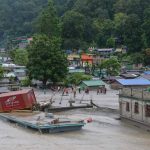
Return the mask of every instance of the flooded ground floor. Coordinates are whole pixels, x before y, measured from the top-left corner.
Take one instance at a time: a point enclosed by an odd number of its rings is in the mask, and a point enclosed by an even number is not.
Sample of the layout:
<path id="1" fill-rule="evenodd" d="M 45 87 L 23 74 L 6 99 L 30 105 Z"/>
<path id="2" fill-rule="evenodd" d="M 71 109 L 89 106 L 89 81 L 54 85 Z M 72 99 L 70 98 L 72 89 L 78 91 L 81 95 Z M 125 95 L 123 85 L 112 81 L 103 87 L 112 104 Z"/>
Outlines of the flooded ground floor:
<path id="1" fill-rule="evenodd" d="M 84 110 L 75 110 L 64 112 L 63 114 L 69 117 L 74 118 L 86 118 L 91 117 L 93 118 L 93 122 L 86 125 L 83 129 L 79 131 L 63 133 L 51 134 L 41 134 L 37 132 L 32 131 L 28 129 L 24 129 L 16 125 L 0 121 L 0 150 L 51 150 L 108 150 L 129 150 L 127 149 L 136 150 L 150 150 L 150 132 L 127 123 L 120 120 L 118 120 L 119 116 L 116 112 L 113 112 L 108 110 L 88 109 Z"/>

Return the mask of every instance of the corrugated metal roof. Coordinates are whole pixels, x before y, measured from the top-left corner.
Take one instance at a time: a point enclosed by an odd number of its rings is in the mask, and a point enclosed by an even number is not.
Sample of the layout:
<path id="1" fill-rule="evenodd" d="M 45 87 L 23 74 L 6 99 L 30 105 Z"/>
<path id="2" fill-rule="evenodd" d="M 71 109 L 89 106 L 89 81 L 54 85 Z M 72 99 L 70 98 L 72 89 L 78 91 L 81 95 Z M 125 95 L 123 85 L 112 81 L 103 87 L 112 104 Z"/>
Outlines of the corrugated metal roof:
<path id="1" fill-rule="evenodd" d="M 85 85 L 90 86 L 101 86 L 106 84 L 101 80 L 89 80 L 87 81 L 82 81 Z"/>
<path id="2" fill-rule="evenodd" d="M 150 71 L 144 71 L 144 74 L 146 74 L 150 75 Z"/>
<path id="3" fill-rule="evenodd" d="M 145 79 L 150 80 L 150 74 L 142 74 L 141 77 Z"/>
<path id="4" fill-rule="evenodd" d="M 131 86 L 134 85 L 132 86 L 137 85 L 150 85 L 150 81 L 146 79 L 140 78 L 136 79 L 117 79 L 118 82 L 123 85 L 127 85 Z"/>

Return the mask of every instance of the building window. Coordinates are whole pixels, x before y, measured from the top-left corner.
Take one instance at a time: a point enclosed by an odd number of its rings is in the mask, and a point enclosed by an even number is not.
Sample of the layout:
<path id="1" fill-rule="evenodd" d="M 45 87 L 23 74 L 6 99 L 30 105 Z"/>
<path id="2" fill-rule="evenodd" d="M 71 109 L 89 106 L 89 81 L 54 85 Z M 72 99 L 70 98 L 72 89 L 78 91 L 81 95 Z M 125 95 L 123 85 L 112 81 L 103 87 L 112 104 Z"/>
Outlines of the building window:
<path id="1" fill-rule="evenodd" d="M 129 102 L 126 102 L 126 111 L 129 112 L 130 111 Z"/>
<path id="2" fill-rule="evenodd" d="M 146 117 L 150 117 L 150 105 L 146 104 L 145 109 L 145 115 Z"/>
<path id="3" fill-rule="evenodd" d="M 135 102 L 134 113 L 138 114 L 139 112 L 139 106 L 138 102 Z"/>

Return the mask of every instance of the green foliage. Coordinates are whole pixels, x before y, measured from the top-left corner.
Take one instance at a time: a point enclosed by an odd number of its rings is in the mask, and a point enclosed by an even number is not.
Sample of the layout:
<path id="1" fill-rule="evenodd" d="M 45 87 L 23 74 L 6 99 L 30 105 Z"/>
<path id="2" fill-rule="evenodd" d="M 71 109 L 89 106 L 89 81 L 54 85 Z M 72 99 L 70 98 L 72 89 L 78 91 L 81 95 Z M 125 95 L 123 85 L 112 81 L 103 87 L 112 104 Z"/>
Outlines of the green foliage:
<path id="1" fill-rule="evenodd" d="M 111 37 L 108 39 L 107 38 L 106 46 L 109 48 L 115 48 L 115 38 Z"/>
<path id="2" fill-rule="evenodd" d="M 64 81 L 65 85 L 71 85 L 69 84 L 74 85 L 79 85 L 80 82 L 84 80 L 91 80 L 92 77 L 90 75 L 86 75 L 82 73 L 76 73 L 72 74 L 69 74 L 65 80 Z"/>
<path id="3" fill-rule="evenodd" d="M 31 36 L 34 32 L 33 23 L 37 28 L 36 32 L 48 35 L 49 36 L 59 36 L 61 29 L 62 31 L 62 44 L 64 49 L 70 49 L 79 48 L 84 49 L 90 46 L 94 46 L 99 47 L 109 47 L 114 45 L 111 38 L 113 36 L 116 41 L 116 46 L 121 47 L 121 45 L 127 46 L 129 53 L 139 52 L 145 49 L 150 47 L 150 37 L 149 39 L 150 31 L 150 0 L 54 0 L 50 0 L 47 7 L 43 10 L 42 10 L 47 4 L 48 0 L 12 0 L 10 6 L 10 0 L 0 0 L 0 45 L 7 44 L 7 48 L 11 44 L 11 40 L 15 37 L 22 36 Z M 56 17 L 55 13 L 56 11 L 59 17 Z M 37 19 L 40 12 L 41 14 Z M 53 4 L 55 7 L 54 9 Z"/>
<path id="4" fill-rule="evenodd" d="M 64 53 L 61 49 L 61 42 L 59 26 L 58 18 L 56 17 L 56 13 L 53 4 L 52 0 L 49 0 L 48 5 L 43 11 L 39 18 L 38 17 L 37 25 L 40 34 L 38 34 L 33 37 L 33 41 L 31 43 L 28 48 L 29 58 L 29 62 L 27 67 L 28 67 L 30 79 L 31 78 L 37 79 L 42 81 L 45 86 L 48 80 L 49 80 L 53 82 L 54 83 L 60 81 L 65 78 L 66 75 L 68 70 L 67 69 L 67 59 Z"/>
<path id="5" fill-rule="evenodd" d="M 102 20 L 96 19 L 93 23 L 95 29 L 97 34 L 96 39 L 97 45 L 100 47 L 106 47 L 107 43 L 108 45 L 107 40 L 110 40 L 110 38 L 113 34 L 113 30 L 114 26 L 113 22 L 109 19 Z"/>
<path id="6" fill-rule="evenodd" d="M 148 48 L 144 50 L 143 52 L 144 60 L 144 64 L 147 65 L 145 66 L 150 65 L 150 48 Z"/>
<path id="7" fill-rule="evenodd" d="M 0 45 L 8 44 L 6 43 L 10 42 L 7 40 L 10 40 L 19 36 L 23 36 L 25 35 L 29 36 L 32 35 L 33 31 L 32 24 L 33 21 L 37 16 L 42 8 L 47 4 L 47 0 L 0 0 L 0 42 L 1 40 Z"/>
<path id="8" fill-rule="evenodd" d="M 28 62 L 28 53 L 26 49 L 15 49 L 17 50 L 12 50 L 11 54 L 12 56 L 12 58 L 16 64 L 21 65 L 25 65 L 26 66 Z"/>
<path id="9" fill-rule="evenodd" d="M 31 79 L 30 81 L 29 77 L 27 77 L 23 80 L 21 80 L 21 86 L 22 86 L 26 87 L 31 85 Z"/>
<path id="10" fill-rule="evenodd" d="M 48 6 L 44 9 L 38 18 L 36 24 L 37 32 L 41 34 L 44 34 L 50 37 L 54 36 L 58 36 L 60 33 L 60 29 L 58 17 L 56 17 L 56 11 L 52 0 L 49 0 L 48 2 Z"/>
<path id="11" fill-rule="evenodd" d="M 135 53 L 130 56 L 131 58 L 132 65 L 133 64 L 138 64 L 142 63 L 143 65 L 144 61 L 144 58 L 142 53 Z"/>
<path id="12" fill-rule="evenodd" d="M 2 79 L 4 74 L 4 71 L 2 67 L 0 65 L 0 79 Z"/>
<path id="13" fill-rule="evenodd" d="M 144 22 L 142 26 L 143 30 L 143 40 L 146 48 L 150 47 L 150 7 L 144 11 Z"/>
<path id="14" fill-rule="evenodd" d="M 132 52 L 137 52 L 142 50 L 142 31 L 140 25 L 141 27 L 140 22 L 140 20 L 138 16 L 135 14 L 131 14 L 133 15 L 129 15 L 125 23 L 124 32 L 124 36 L 123 34 L 124 40 L 125 45 L 127 45 L 131 53 Z"/>
<path id="15" fill-rule="evenodd" d="M 63 17 L 62 32 L 62 37 L 64 41 L 63 47 L 66 49 L 68 48 L 73 49 L 75 48 L 78 49 L 82 46 L 82 41 L 84 30 L 85 23 L 85 19 L 84 15 L 81 14 L 77 12 L 73 11 L 71 11 L 67 12 Z"/>
<path id="16" fill-rule="evenodd" d="M 121 65 L 118 60 L 114 58 L 110 58 L 110 59 L 103 61 L 100 66 L 102 69 L 106 69 L 107 71 L 107 75 L 115 76 L 119 74 L 121 66 Z"/>
<path id="17" fill-rule="evenodd" d="M 67 73 L 67 60 L 65 55 L 61 49 L 60 48 L 60 39 L 55 37 L 49 38 L 47 36 L 43 34 L 44 35 L 37 35 L 33 37 L 33 41 L 31 44 L 28 48 L 29 58 L 28 68 L 30 77 L 36 79 L 43 81 L 43 84 L 46 84 L 47 81 L 50 80 L 53 82 L 61 81 L 66 75 Z"/>

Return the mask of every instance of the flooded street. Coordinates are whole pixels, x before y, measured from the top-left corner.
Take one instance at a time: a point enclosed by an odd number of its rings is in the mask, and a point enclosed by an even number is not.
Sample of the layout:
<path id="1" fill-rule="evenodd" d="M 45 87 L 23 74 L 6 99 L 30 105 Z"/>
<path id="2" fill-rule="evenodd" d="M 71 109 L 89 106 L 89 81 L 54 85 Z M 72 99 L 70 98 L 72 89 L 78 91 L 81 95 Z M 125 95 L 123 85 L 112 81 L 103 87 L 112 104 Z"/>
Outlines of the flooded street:
<path id="1" fill-rule="evenodd" d="M 17 126 L 16 125 L 0 121 L 0 149 L 9 150 L 50 150 L 48 149 L 57 150 L 92 150 L 125 150 L 129 149 L 136 150 L 149 150 L 150 144 L 150 133 L 147 131 L 121 121 L 117 119 L 119 117 L 118 114 L 114 113 L 113 114 L 108 111 L 103 112 L 95 109 L 90 109 L 86 110 L 78 110 L 68 111 L 63 114 L 72 118 L 85 118 L 92 117 L 93 122 L 88 124 L 84 126 L 82 130 L 73 132 L 62 133 L 52 134 L 41 134 L 37 132 Z"/>

